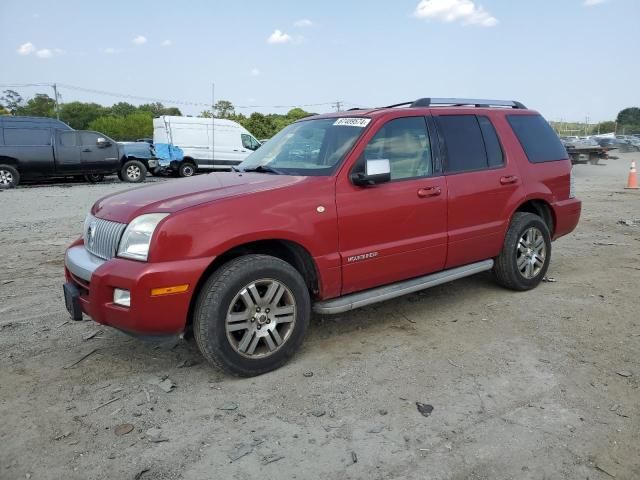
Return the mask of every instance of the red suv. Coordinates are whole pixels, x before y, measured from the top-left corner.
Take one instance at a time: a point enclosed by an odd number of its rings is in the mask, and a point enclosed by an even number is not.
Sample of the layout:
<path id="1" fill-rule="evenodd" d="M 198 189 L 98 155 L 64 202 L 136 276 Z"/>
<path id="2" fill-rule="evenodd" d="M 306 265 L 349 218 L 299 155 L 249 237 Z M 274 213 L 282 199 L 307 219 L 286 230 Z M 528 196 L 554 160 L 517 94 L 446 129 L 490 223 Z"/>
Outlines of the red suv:
<path id="1" fill-rule="evenodd" d="M 206 359 L 232 374 L 250 377 L 282 366 L 301 344 L 312 312 L 329 314 L 342 312 L 492 269 L 498 282 L 508 288 L 524 291 L 536 287 L 546 273 L 551 257 L 551 241 L 574 230 L 580 218 L 581 202 L 574 195 L 570 160 L 558 137 L 542 117 L 519 102 L 459 99 L 420 99 L 413 102 L 374 109 L 363 109 L 310 117 L 289 125 L 231 172 L 210 174 L 117 193 L 96 202 L 86 220 L 83 234 L 65 253 L 65 301 L 72 318 L 79 320 L 84 312 L 96 321 L 139 336 L 178 335 L 192 326 L 197 344 Z"/>

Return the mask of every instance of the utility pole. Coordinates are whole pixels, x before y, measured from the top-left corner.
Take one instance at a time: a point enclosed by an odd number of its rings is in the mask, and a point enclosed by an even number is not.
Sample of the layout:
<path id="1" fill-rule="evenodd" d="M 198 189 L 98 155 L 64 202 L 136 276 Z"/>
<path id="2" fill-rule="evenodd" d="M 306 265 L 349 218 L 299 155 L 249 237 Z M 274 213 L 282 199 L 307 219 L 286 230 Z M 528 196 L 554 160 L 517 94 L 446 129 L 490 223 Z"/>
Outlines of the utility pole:
<path id="1" fill-rule="evenodd" d="M 59 121 L 60 118 L 59 106 L 58 97 L 57 86 L 55 83 L 51 86 L 53 87 L 55 103 L 56 116 Z"/>
<path id="2" fill-rule="evenodd" d="M 344 102 L 337 100 L 333 105 L 336 110 L 336 112 L 338 112 L 342 111 L 342 103 Z"/>
<path id="3" fill-rule="evenodd" d="M 211 110 L 212 116 L 212 135 L 211 139 L 212 147 L 212 165 L 215 159 L 215 84 L 216 83 L 212 82 L 212 112 Z"/>

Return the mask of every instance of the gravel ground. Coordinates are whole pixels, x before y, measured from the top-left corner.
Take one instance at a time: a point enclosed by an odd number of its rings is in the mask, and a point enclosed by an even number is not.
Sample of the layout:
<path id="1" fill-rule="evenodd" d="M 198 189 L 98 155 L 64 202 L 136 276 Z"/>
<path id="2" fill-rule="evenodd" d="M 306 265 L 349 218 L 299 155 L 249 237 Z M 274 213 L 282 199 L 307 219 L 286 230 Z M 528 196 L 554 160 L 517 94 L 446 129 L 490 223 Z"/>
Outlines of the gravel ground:
<path id="1" fill-rule="evenodd" d="M 122 183 L 34 185 L 0 193 L 0 238 L 2 265 L 0 276 L 0 479 L 248 479 L 255 478 L 400 479 L 640 479 L 640 227 L 618 224 L 619 219 L 640 219 L 640 191 L 623 191 L 630 159 L 640 160 L 636 152 L 598 166 L 576 166 L 578 192 L 584 203 L 582 220 L 576 232 L 556 242 L 548 275 L 556 280 L 524 294 L 501 290 L 485 273 L 337 317 L 315 317 L 303 349 L 281 370 L 253 379 L 231 379 L 204 363 L 192 340 L 169 344 L 145 343 L 90 321 L 69 322 L 62 300 L 63 255 L 66 245 L 79 235 L 87 209 L 99 196 L 133 187 Z"/>

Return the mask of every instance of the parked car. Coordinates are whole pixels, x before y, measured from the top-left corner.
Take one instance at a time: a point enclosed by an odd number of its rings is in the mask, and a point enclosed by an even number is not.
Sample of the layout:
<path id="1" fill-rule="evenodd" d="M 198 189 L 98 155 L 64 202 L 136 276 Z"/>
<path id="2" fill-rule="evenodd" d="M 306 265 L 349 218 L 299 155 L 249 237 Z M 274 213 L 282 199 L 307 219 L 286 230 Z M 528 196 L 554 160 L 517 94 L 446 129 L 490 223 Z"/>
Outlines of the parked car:
<path id="1" fill-rule="evenodd" d="M 154 175 L 159 174 L 158 168 L 160 167 L 156 158 L 152 143 L 144 139 L 141 139 L 134 142 L 118 142 L 122 151 L 122 155 L 130 162 L 129 166 L 134 166 L 137 168 L 128 168 L 117 173 L 121 180 L 129 180 L 124 178 L 125 175 L 131 175 L 135 178 L 145 178 L 147 170 Z"/>
<path id="2" fill-rule="evenodd" d="M 77 131 L 60 121 L 48 118 L 0 116 L 0 185 L 6 187 L 17 186 L 21 180 L 51 177 L 85 177 L 88 181 L 95 182 L 101 181 L 107 175 L 128 168 L 132 165 L 123 158 L 116 142 L 102 133 L 90 131 Z"/>
<path id="3" fill-rule="evenodd" d="M 192 117 L 172 116 L 162 116 L 153 120 L 154 133 L 153 144 L 170 144 L 181 148 L 184 153 L 184 160 L 170 163 L 171 169 L 179 173 L 182 163 L 190 164 L 194 167 L 188 172 L 196 170 L 228 169 L 244 160 L 251 152 L 257 150 L 261 144 L 253 135 L 238 123 L 227 119 L 212 119 Z M 212 129 L 214 133 L 214 145 L 212 148 Z M 215 147 L 215 153 L 211 149 Z"/>
<path id="4" fill-rule="evenodd" d="M 64 300 L 72 318 L 79 321 L 84 313 L 100 323 L 140 336 L 178 335 L 190 327 L 205 359 L 234 375 L 253 376 L 281 367 L 301 345 L 313 311 L 322 314 L 340 313 L 485 271 L 492 271 L 500 285 L 519 291 L 535 288 L 545 276 L 551 259 L 552 241 L 573 231 L 580 218 L 581 201 L 575 197 L 571 162 L 556 134 L 542 116 L 517 102 L 457 99 L 421 99 L 387 108 L 341 112 L 302 119 L 286 127 L 231 172 L 193 178 L 115 194 L 96 201 L 86 219 L 83 236 L 68 248 L 65 258 Z"/>

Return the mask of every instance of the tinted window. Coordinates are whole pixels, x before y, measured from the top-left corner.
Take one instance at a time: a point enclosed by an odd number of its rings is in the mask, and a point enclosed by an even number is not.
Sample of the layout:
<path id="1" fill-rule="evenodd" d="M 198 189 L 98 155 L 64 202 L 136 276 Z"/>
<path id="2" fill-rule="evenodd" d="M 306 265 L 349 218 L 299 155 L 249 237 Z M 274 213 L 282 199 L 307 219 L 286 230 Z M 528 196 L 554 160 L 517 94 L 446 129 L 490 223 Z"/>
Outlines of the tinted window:
<path id="1" fill-rule="evenodd" d="M 22 146 L 45 146 L 51 144 L 51 132 L 47 129 L 31 129 L 9 128 L 5 128 L 4 133 L 5 145 Z"/>
<path id="2" fill-rule="evenodd" d="M 80 137 L 80 144 L 86 146 L 90 145 L 95 146 L 98 138 L 104 138 L 102 136 L 92 132 L 81 132 L 79 133 Z"/>
<path id="3" fill-rule="evenodd" d="M 508 115 L 507 119 L 524 150 L 530 162 L 535 163 L 566 159 L 568 158 L 565 148 L 554 131 L 542 116 L 538 115 Z"/>
<path id="4" fill-rule="evenodd" d="M 380 159 L 389 159 L 392 180 L 427 176 L 431 174 L 431 151 L 429 139 L 426 130 L 426 123 L 424 117 L 407 117 L 390 121 L 383 126 L 369 142 L 365 148 L 364 155 L 365 160 Z"/>
<path id="5" fill-rule="evenodd" d="M 59 133 L 59 142 L 60 146 L 64 146 L 66 147 L 71 146 L 75 146 L 76 144 L 76 133 L 74 132 L 66 132 L 62 133 L 63 132 Z"/>
<path id="6" fill-rule="evenodd" d="M 245 134 L 241 134 L 242 141 L 243 147 L 252 150 L 257 150 L 257 147 L 258 149 L 260 145 L 251 135 Z"/>
<path id="7" fill-rule="evenodd" d="M 503 153 L 494 127 L 488 117 L 484 116 L 478 116 L 477 118 L 481 129 L 485 145 L 489 168 L 490 167 L 502 166 L 504 162 L 503 159 Z"/>
<path id="8" fill-rule="evenodd" d="M 449 173 L 487 169 L 488 163 L 482 133 L 476 116 L 472 115 L 446 115 L 436 117 L 438 125 L 442 133 L 446 146 L 446 162 L 445 171 Z"/>

